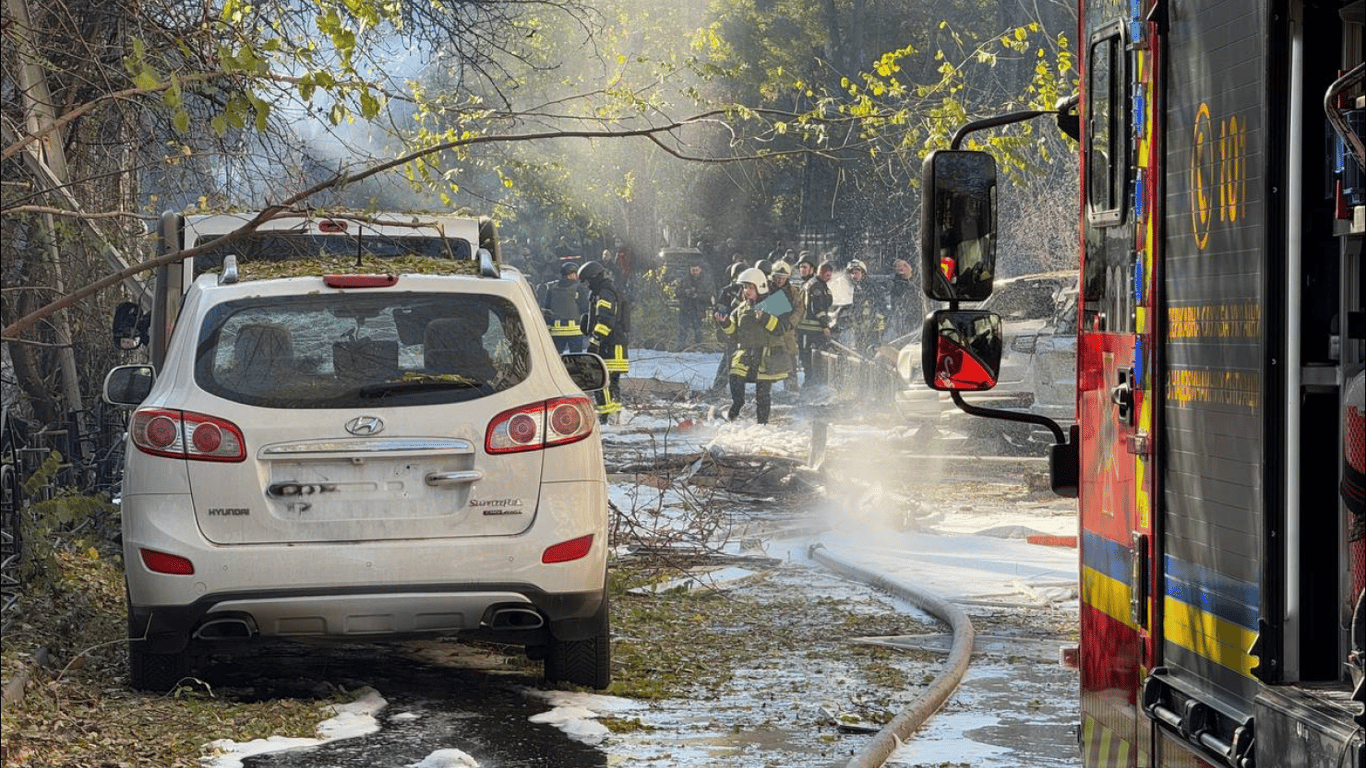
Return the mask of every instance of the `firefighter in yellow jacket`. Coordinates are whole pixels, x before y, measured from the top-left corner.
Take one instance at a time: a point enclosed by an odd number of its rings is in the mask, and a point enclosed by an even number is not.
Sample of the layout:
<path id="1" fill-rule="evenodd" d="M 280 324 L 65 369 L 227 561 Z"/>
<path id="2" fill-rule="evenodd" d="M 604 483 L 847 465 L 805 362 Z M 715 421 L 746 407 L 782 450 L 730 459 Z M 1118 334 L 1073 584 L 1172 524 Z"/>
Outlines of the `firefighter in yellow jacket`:
<path id="1" fill-rule="evenodd" d="M 615 287 L 611 273 L 598 262 L 592 261 L 583 264 L 578 271 L 578 281 L 590 289 L 589 309 L 582 324 L 583 331 L 588 340 L 587 351 L 599 355 L 603 360 L 609 375 L 608 386 L 596 392 L 598 420 L 605 424 L 611 414 L 621 410 L 620 377 L 629 370 L 628 348 L 629 340 L 629 308 Z"/>
<path id="2" fill-rule="evenodd" d="M 714 316 L 721 332 L 737 345 L 731 360 L 729 385 L 732 402 L 727 418 L 734 421 L 745 403 L 746 384 L 755 384 L 756 419 L 759 424 L 766 424 L 770 413 L 772 384 L 788 377 L 792 360 L 786 339 L 791 326 L 791 305 L 784 301 L 775 305 L 763 303 L 768 294 L 768 279 L 759 268 L 750 268 L 742 271 L 737 279 L 742 291 L 740 302 L 728 313 L 717 312 Z"/>

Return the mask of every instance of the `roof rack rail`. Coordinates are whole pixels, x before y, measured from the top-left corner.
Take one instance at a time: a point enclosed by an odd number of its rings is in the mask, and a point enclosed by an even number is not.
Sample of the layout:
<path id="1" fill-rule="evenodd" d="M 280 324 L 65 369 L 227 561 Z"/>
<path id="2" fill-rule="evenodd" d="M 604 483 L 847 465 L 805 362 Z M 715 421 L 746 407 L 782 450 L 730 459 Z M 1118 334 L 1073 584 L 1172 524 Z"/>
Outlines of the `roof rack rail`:
<path id="1" fill-rule="evenodd" d="M 218 279 L 218 285 L 235 284 L 239 281 L 239 274 L 237 260 L 237 256 L 233 254 L 229 254 L 224 257 L 222 269 Z"/>
<path id="2" fill-rule="evenodd" d="M 499 277 L 499 272 L 494 262 L 493 256 L 490 251 L 484 248 L 479 248 L 477 252 L 477 256 L 479 264 L 480 275 L 484 277 Z"/>

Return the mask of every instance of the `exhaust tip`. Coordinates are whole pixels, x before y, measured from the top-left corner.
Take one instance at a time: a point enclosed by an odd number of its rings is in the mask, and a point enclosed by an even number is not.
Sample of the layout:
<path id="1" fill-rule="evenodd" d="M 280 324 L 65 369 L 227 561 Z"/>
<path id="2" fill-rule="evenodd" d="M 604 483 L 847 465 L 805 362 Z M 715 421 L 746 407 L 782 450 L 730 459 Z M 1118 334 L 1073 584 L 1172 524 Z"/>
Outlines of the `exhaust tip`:
<path id="1" fill-rule="evenodd" d="M 514 607 L 512 608 L 502 608 L 494 611 L 488 623 L 491 628 L 496 630 L 515 629 L 538 629 L 545 625 L 544 617 L 538 612 L 530 608 Z"/>
<path id="2" fill-rule="evenodd" d="M 247 620 L 240 618 L 224 618 L 208 620 L 195 631 L 194 638 L 204 640 L 227 640 L 250 639 L 255 633 L 254 628 Z"/>

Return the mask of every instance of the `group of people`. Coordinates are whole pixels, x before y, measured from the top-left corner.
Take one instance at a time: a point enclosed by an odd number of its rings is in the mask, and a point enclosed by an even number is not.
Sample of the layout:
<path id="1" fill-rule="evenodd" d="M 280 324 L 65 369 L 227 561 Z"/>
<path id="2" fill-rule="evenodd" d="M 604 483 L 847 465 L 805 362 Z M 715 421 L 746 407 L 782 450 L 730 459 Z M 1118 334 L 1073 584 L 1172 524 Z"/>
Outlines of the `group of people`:
<path id="1" fill-rule="evenodd" d="M 608 373 L 608 386 L 596 392 L 599 422 L 606 423 L 611 414 L 621 410 L 620 378 L 630 370 L 628 353 L 630 325 L 629 304 L 618 288 L 616 276 L 611 268 L 598 261 L 579 263 L 577 259 L 561 258 L 559 278 L 541 285 L 539 296 L 543 314 L 556 348 L 561 354 L 586 351 L 596 354 L 602 358 Z"/>
<path id="2" fill-rule="evenodd" d="M 762 260 L 752 267 L 742 268 L 739 263 L 732 267 L 733 279 L 729 291 L 725 290 L 718 297 L 712 316 L 720 336 L 727 342 L 728 380 L 731 403 L 726 418 L 735 420 L 745 404 L 748 384 L 755 385 L 756 423 L 767 424 L 771 409 L 771 393 L 774 382 L 788 380 L 801 356 L 797 330 L 801 321 L 809 316 L 807 304 L 811 292 L 799 289 L 791 280 L 792 267 L 784 261 L 773 263 Z M 823 313 L 818 300 L 810 312 L 812 317 Z M 829 330 L 823 326 L 822 334 Z"/>
<path id="3" fill-rule="evenodd" d="M 816 358 L 818 349 L 843 347 L 842 352 L 870 356 L 881 342 L 909 333 L 920 320 L 920 299 L 910 264 L 897 259 L 885 289 L 868 278 L 868 266 L 856 258 L 843 268 L 848 281 L 838 304 L 831 285 L 838 271 L 830 261 L 817 262 L 805 250 L 796 256 L 795 266 L 785 259 L 761 259 L 751 265 L 736 253 L 719 290 L 715 290 L 703 262 L 696 260 L 672 286 L 678 305 L 678 339 L 680 346 L 702 343 L 708 324 L 727 348 L 718 377 L 727 382 L 731 398 L 727 419 L 736 419 L 746 403 L 748 387 L 753 384 L 757 423 L 765 425 L 770 417 L 774 382 L 785 381 L 788 389 L 797 390 L 799 370 L 807 387 L 825 385 L 825 369 Z M 609 374 L 609 386 L 598 393 L 598 416 L 605 423 L 611 414 L 621 410 L 620 377 L 629 370 L 630 306 L 611 262 L 585 261 L 561 256 L 558 278 L 542 284 L 539 296 L 549 331 L 560 353 L 590 351 L 604 358 Z"/>
<path id="4" fill-rule="evenodd" d="M 561 236 L 556 242 L 534 249 L 528 243 L 515 241 L 505 242 L 502 247 L 502 258 L 505 263 L 516 268 L 524 274 L 534 287 L 554 281 L 563 275 L 563 271 L 570 264 L 576 269 L 594 258 L 592 254 Z M 610 272 L 617 288 L 628 294 L 642 266 L 630 248 L 618 241 L 614 247 L 603 249 L 595 260 Z"/>
<path id="5" fill-rule="evenodd" d="M 771 411 L 773 383 L 785 380 L 789 389 L 797 389 L 797 371 L 800 366 L 808 386 L 823 384 L 820 367 L 812 365 L 814 351 L 828 343 L 834 333 L 833 298 L 829 285 L 835 269 L 828 262 L 819 266 L 804 253 L 794 268 L 788 261 L 761 259 L 750 267 L 737 258 L 729 269 L 730 282 L 717 293 L 711 306 L 711 318 L 728 351 L 722 363 L 732 401 L 726 417 L 733 421 L 745 406 L 749 384 L 754 386 L 757 423 L 767 424 Z"/>
<path id="6" fill-rule="evenodd" d="M 709 311 L 722 340 L 728 344 L 724 364 L 732 401 L 727 417 L 734 420 L 746 403 L 747 384 L 754 384 L 757 422 L 766 424 L 771 410 L 771 395 L 774 382 L 784 381 L 788 389 L 797 389 L 797 371 L 801 372 L 806 387 L 826 385 L 826 369 L 816 357 L 820 349 L 838 349 L 841 353 L 871 358 L 882 343 L 909 334 L 919 323 L 922 302 L 910 263 L 899 259 L 893 262 L 893 272 L 885 287 L 869 278 L 867 263 L 855 258 L 845 266 L 839 301 L 832 286 L 838 271 L 831 261 L 818 262 L 804 251 L 797 255 L 795 270 L 787 260 L 760 259 L 750 267 L 737 254 L 727 274 L 731 281 L 715 294 Z M 689 283 L 701 280 L 696 267 L 676 288 L 680 309 L 680 343 L 700 340 L 695 317 L 699 314 L 697 292 Z"/>

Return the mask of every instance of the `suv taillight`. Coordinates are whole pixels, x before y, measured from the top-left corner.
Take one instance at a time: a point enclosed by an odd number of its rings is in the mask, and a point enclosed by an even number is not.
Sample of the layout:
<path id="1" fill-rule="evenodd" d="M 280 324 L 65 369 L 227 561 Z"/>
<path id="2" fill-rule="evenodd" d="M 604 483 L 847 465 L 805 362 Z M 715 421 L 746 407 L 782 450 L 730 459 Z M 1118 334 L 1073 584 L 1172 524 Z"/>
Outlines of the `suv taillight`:
<path id="1" fill-rule="evenodd" d="M 485 449 L 491 455 L 541 449 L 576 442 L 592 434 L 596 422 L 594 406 L 588 398 L 580 396 L 556 398 L 504 411 L 490 422 L 486 432 Z"/>
<path id="2" fill-rule="evenodd" d="M 130 424 L 130 434 L 133 444 L 144 453 L 175 458 L 210 461 L 239 462 L 245 458 L 245 443 L 240 429 L 229 421 L 208 415 L 171 409 L 147 408 L 135 411 Z"/>

